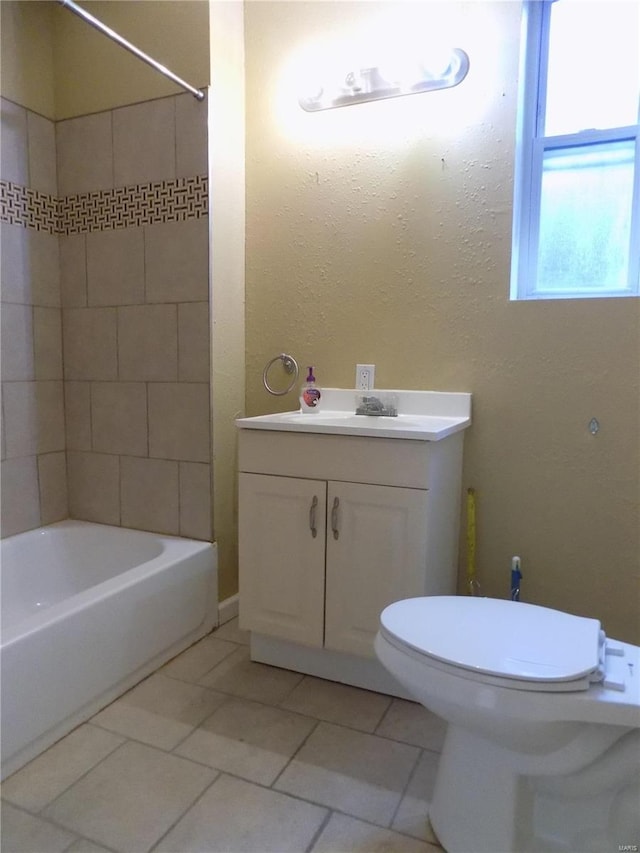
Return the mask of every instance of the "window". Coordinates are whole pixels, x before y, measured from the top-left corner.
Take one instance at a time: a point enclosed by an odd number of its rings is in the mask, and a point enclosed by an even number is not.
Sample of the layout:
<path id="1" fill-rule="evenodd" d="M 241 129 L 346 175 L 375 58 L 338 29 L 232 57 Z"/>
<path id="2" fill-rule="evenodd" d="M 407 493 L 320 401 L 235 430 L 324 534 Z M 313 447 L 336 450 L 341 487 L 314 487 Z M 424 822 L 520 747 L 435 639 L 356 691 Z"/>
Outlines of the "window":
<path id="1" fill-rule="evenodd" d="M 524 12 L 516 158 L 511 299 L 537 299 L 639 295 L 640 250 L 640 156 L 639 152 L 640 36 L 640 4 L 635 0 L 526 0 Z"/>

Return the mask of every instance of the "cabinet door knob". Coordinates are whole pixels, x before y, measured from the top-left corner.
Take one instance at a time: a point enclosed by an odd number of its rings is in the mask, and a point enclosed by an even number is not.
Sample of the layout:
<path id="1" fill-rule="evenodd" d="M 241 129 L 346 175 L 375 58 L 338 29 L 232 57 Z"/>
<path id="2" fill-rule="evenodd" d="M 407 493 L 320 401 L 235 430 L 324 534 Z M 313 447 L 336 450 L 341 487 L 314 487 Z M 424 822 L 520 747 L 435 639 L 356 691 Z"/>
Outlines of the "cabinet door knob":
<path id="1" fill-rule="evenodd" d="M 335 496 L 332 508 L 331 519 L 331 524 L 334 538 L 336 541 L 339 537 L 339 530 L 338 523 L 339 519 L 338 514 L 339 502 L 339 498 Z"/>
<path id="2" fill-rule="evenodd" d="M 311 504 L 309 514 L 309 525 L 313 539 L 317 536 L 316 519 L 316 510 L 318 503 L 318 497 L 314 495 Z"/>

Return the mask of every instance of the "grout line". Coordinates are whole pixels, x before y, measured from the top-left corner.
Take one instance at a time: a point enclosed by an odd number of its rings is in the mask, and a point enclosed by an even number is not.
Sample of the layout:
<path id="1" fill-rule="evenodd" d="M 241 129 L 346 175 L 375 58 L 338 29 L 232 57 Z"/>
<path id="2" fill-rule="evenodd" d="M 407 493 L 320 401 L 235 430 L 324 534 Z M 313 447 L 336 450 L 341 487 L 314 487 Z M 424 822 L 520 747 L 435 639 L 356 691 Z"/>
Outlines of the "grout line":
<path id="1" fill-rule="evenodd" d="M 324 819 L 314 834 L 311 840 L 305 849 L 305 853 L 310 853 L 314 848 L 316 843 L 334 814 L 333 809 L 329 809 Z"/>
<path id="2" fill-rule="evenodd" d="M 51 818 L 43 814 L 44 811 L 55 803 L 58 799 L 66 794 L 70 789 L 84 778 L 120 748 L 125 745 L 128 739 L 126 736 L 96 726 L 102 731 L 107 731 L 110 735 L 121 738 L 121 742 L 117 744 L 97 761 L 78 776 L 63 789 L 41 807 L 33 811 L 23 806 L 16 806 L 30 814 L 41 818 L 57 825 L 62 826 L 64 824 L 58 824 Z M 8 779 L 17 774 L 44 755 L 56 745 L 62 741 L 67 739 L 72 732 L 78 730 L 75 729 L 47 750 L 37 756 L 17 771 L 13 774 Z M 14 806 L 17 805 L 9 799 L 4 800 Z M 90 721 L 86 721 L 77 727 L 87 725 Z M 72 831 L 68 827 L 64 827 L 68 831 Z"/>
<path id="3" fill-rule="evenodd" d="M 392 828 L 402 803 L 406 795 L 410 785 L 417 772 L 417 769 L 423 755 L 423 750 L 419 748 L 413 767 L 401 792 L 397 803 L 389 823 L 389 828 Z"/>
<path id="4" fill-rule="evenodd" d="M 290 766 L 296 757 L 301 751 L 307 743 L 310 738 L 316 731 L 322 721 L 317 719 L 315 724 L 301 742 L 296 750 L 294 751 L 280 771 L 276 776 L 268 787 L 274 790 L 280 790 L 275 787 L 282 777 L 285 772 Z M 290 792 L 281 792 L 285 794 Z M 302 799 L 304 798 L 296 797 L 298 799 Z"/>
<path id="5" fill-rule="evenodd" d="M 190 810 L 194 808 L 197 804 L 209 791 L 216 782 L 223 776 L 223 772 L 208 765 L 198 765 L 208 767 L 208 769 L 215 771 L 217 775 L 210 782 L 202 791 L 181 813 L 176 819 L 167 829 L 148 849 L 147 853 L 153 853 L 161 842 L 176 826 L 186 815 Z"/>
<path id="6" fill-rule="evenodd" d="M 389 696 L 389 703 L 386 708 L 376 726 L 373 733 L 377 734 L 378 730 L 385 720 L 389 713 L 394 701 L 394 697 Z"/>
<path id="7" fill-rule="evenodd" d="M 90 718 L 85 724 L 106 732 L 121 739 L 121 743 L 114 746 L 111 750 L 47 803 L 37 812 L 30 812 L 22 806 L 15 807 L 30 814 L 36 815 L 50 824 L 64 829 L 77 835 L 79 834 L 73 829 L 57 823 L 40 813 L 53 804 L 64 794 L 100 765 L 104 761 L 128 743 L 137 743 L 164 754 L 176 757 L 200 767 L 206 768 L 216 774 L 212 780 L 192 802 L 186 807 L 162 836 L 155 841 L 150 850 L 156 850 L 160 843 L 177 824 L 202 798 L 219 779 L 224 775 L 235 778 L 249 785 L 253 785 L 268 790 L 272 790 L 283 796 L 327 810 L 327 814 L 305 849 L 304 853 L 311 853 L 324 829 L 330 820 L 333 814 L 343 814 L 350 818 L 367 824 L 378 829 L 386 829 L 414 841 L 422 841 L 428 845 L 432 843 L 392 827 L 393 822 L 396 818 L 400 805 L 415 777 L 420 760 L 424 753 L 424 749 L 418 747 L 414 764 L 400 795 L 389 824 L 379 824 L 355 814 L 331 807 L 324 803 L 309 799 L 275 787 L 317 729 L 321 723 L 329 723 L 353 730 L 348 726 L 338 723 L 332 723 L 323 719 L 287 709 L 281 708 L 281 704 L 286 698 L 275 704 L 226 693 L 215 688 L 193 682 L 184 682 L 180 679 L 174 679 L 183 683 L 195 684 L 225 697 L 219 706 L 197 726 L 193 727 L 189 733 L 183 739 L 168 750 L 109 729 L 104 728 Z M 229 701 L 233 699 L 257 704 L 314 719 L 315 723 L 269 785 L 252 780 L 185 756 L 179 755 L 175 752 L 184 741 L 188 737 L 199 728 Z M 231 651 L 220 661 L 207 672 L 212 672 L 240 648 L 246 648 L 245 644 L 230 640 L 226 641 L 237 648 Z M 359 734 L 370 734 L 385 740 L 394 739 L 355 729 Z M 288 698 L 301 681 L 297 683 L 288 693 Z M 410 746 L 416 746 L 400 741 L 392 741 Z M 390 701 L 389 708 L 394 697 L 388 697 Z M 388 710 L 382 716 L 381 723 Z M 102 842 L 94 841 L 105 846 Z M 214 630 L 211 635 L 216 635 Z"/>

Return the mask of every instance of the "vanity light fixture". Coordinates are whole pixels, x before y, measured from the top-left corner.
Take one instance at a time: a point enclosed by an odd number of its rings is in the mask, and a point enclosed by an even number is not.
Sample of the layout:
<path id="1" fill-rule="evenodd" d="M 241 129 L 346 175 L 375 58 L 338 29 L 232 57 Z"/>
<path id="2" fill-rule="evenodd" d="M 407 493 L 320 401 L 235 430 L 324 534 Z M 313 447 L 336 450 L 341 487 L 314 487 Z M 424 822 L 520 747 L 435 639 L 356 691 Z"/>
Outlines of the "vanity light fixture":
<path id="1" fill-rule="evenodd" d="M 376 66 L 349 71 L 340 80 L 316 85 L 298 98 L 301 107 L 308 112 L 330 109 L 354 104 L 453 87 L 459 84 L 467 75 L 470 65 L 468 55 L 461 49 L 455 48 L 440 62 L 438 69 L 426 62 L 414 62 L 408 74 L 407 68 L 395 70 Z"/>

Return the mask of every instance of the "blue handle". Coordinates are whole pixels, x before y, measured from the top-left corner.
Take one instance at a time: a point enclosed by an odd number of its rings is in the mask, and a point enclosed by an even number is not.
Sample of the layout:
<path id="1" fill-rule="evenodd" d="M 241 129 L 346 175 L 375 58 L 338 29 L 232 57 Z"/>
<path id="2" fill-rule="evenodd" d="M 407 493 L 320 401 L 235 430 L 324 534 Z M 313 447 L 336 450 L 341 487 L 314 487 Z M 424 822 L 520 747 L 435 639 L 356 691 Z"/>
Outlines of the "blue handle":
<path id="1" fill-rule="evenodd" d="M 511 571 L 511 599 L 514 601 L 519 601 L 520 595 L 520 581 L 522 577 L 522 574 L 518 566 Z"/>

